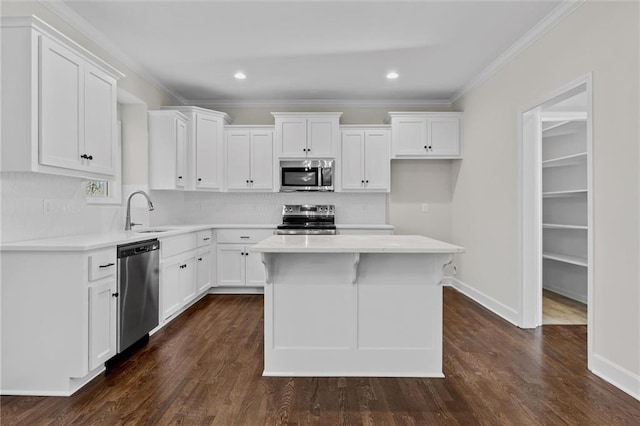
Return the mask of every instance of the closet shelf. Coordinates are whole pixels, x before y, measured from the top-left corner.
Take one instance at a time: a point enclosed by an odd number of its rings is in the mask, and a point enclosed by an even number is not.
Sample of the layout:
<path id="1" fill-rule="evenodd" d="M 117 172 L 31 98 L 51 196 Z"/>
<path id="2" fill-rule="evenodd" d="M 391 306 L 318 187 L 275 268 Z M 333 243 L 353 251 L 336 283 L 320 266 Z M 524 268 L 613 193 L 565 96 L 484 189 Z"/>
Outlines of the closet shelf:
<path id="1" fill-rule="evenodd" d="M 543 123 L 542 134 L 542 138 L 571 134 L 586 130 L 586 121 L 582 120 L 557 120 L 559 121 L 554 121 Z"/>
<path id="2" fill-rule="evenodd" d="M 579 153 L 566 156 L 554 158 L 542 161 L 542 168 L 554 167 L 558 167 L 570 165 L 574 165 L 579 164 L 587 159 L 587 152 L 583 152 Z"/>
<path id="3" fill-rule="evenodd" d="M 554 224 L 547 223 L 543 223 L 543 228 L 548 229 L 559 229 L 580 230 L 586 230 L 589 228 L 586 226 L 576 225 Z"/>
<path id="4" fill-rule="evenodd" d="M 562 254 L 558 254 L 554 253 L 544 252 L 542 258 L 547 259 L 574 265 L 586 267 L 588 266 L 587 259 L 581 257 Z"/>
<path id="5" fill-rule="evenodd" d="M 543 192 L 542 194 L 543 198 L 550 198 L 571 197 L 575 197 L 588 194 L 586 189 L 581 189 L 579 190 L 569 190 L 561 191 Z"/>

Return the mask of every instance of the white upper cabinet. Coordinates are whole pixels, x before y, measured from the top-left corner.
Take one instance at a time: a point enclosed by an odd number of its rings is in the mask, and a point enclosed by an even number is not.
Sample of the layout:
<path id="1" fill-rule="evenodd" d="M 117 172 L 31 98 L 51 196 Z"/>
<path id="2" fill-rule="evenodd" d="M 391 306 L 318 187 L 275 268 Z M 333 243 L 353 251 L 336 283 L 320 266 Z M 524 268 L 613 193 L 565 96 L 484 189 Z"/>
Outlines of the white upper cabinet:
<path id="1" fill-rule="evenodd" d="M 275 129 L 276 151 L 279 158 L 332 158 L 336 156 L 340 139 L 339 130 L 339 120 L 342 113 L 272 113 L 275 119 Z"/>
<path id="2" fill-rule="evenodd" d="M 82 83 L 83 79 L 83 60 L 77 55 L 56 41 L 40 37 L 40 75 L 41 79 L 39 112 L 41 116 L 40 125 L 40 163 L 46 165 L 73 169 L 82 168 L 82 160 L 81 155 L 83 127 L 82 117 L 80 113 L 83 109 Z"/>
<path id="3" fill-rule="evenodd" d="M 388 128 L 368 128 L 356 126 L 342 126 L 342 166 L 341 170 L 342 182 L 342 191 L 389 191 L 390 187 L 390 133 Z"/>
<path id="4" fill-rule="evenodd" d="M 224 156 L 223 152 L 224 126 L 231 123 L 230 117 L 225 113 L 192 106 L 169 106 L 162 109 L 178 110 L 188 118 L 186 176 L 186 190 L 201 190 L 220 191 L 223 187 L 223 168 Z"/>
<path id="5" fill-rule="evenodd" d="M 149 153 L 149 176 L 150 188 L 158 190 L 184 189 L 186 180 L 186 162 L 187 116 L 175 110 L 148 111 Z"/>
<path id="6" fill-rule="evenodd" d="M 30 171 L 100 179 L 114 176 L 116 168 L 117 136 L 116 132 L 117 82 L 122 74 L 68 38 L 35 17 L 4 17 L 2 21 L 2 152 L 2 171 Z"/>
<path id="7" fill-rule="evenodd" d="M 273 172 L 274 168 L 273 151 L 273 130 L 269 128 L 258 128 L 238 127 L 233 129 L 229 128 L 226 131 L 226 160 L 225 164 L 226 180 L 226 189 L 230 191 L 241 190 L 263 190 L 268 191 L 273 190 Z"/>
<path id="8" fill-rule="evenodd" d="M 112 107 L 117 100 L 117 90 L 116 81 L 107 74 L 88 63 L 85 69 L 84 114 L 84 150 L 89 158 L 86 163 L 91 171 L 110 175 L 114 174 L 116 146 L 111 142 L 117 139 L 115 124 L 117 120 L 116 109 Z"/>
<path id="9" fill-rule="evenodd" d="M 391 125 L 392 132 L 391 143 L 391 153 L 393 159 L 412 158 L 462 158 L 460 130 L 462 113 L 452 112 L 390 112 L 387 120 Z"/>

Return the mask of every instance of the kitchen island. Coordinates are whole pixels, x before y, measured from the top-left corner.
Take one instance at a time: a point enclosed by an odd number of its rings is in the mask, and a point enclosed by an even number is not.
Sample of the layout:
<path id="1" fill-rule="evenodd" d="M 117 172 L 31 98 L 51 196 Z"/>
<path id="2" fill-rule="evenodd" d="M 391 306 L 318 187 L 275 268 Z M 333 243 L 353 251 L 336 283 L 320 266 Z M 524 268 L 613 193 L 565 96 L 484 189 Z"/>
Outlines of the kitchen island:
<path id="1" fill-rule="evenodd" d="M 289 235 L 270 237 L 252 247 L 250 251 L 262 253 L 267 276 L 264 303 L 264 376 L 339 376 L 444 377 L 442 370 L 442 288 L 443 266 L 451 260 L 454 253 L 465 252 L 462 247 L 421 236 L 365 236 L 332 236 Z"/>

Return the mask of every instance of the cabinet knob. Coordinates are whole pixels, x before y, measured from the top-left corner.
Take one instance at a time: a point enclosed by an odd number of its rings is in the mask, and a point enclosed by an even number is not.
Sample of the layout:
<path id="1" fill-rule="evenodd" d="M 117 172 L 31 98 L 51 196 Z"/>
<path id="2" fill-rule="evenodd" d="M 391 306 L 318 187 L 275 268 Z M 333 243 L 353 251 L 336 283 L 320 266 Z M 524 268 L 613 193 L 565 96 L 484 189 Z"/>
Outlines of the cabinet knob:
<path id="1" fill-rule="evenodd" d="M 201 182 L 202 180 L 202 178 L 198 178 L 198 182 Z"/>
<path id="2" fill-rule="evenodd" d="M 428 148 L 425 144 L 424 149 L 428 149 Z"/>
<path id="3" fill-rule="evenodd" d="M 182 179 L 183 177 L 182 176 L 178 176 L 178 179 Z"/>
<path id="4" fill-rule="evenodd" d="M 368 184 L 369 182 L 369 180 L 366 180 L 365 183 Z"/>
<path id="5" fill-rule="evenodd" d="M 431 150 L 432 150 L 432 146 L 429 146 L 428 149 Z"/>
<path id="6" fill-rule="evenodd" d="M 198 261 L 202 261 L 204 259 L 200 257 L 199 259 L 198 257 Z"/>
<path id="7" fill-rule="evenodd" d="M 252 180 L 250 180 L 250 182 L 252 185 L 254 181 Z"/>
<path id="8" fill-rule="evenodd" d="M 250 181 L 248 180 L 246 180 L 247 185 Z"/>
<path id="9" fill-rule="evenodd" d="M 80 158 L 87 159 L 88 159 L 88 156 L 86 154 L 82 154 L 80 157 Z"/>
<path id="10" fill-rule="evenodd" d="M 366 182 L 363 180 L 361 180 L 361 184 L 364 184 Z"/>
<path id="11" fill-rule="evenodd" d="M 92 160 L 93 160 L 93 156 L 91 155 L 90 154 L 87 158 L 87 159 Z"/>
<path id="12" fill-rule="evenodd" d="M 112 297 L 119 297 L 119 293 L 117 292 L 116 292 L 112 294 Z"/>

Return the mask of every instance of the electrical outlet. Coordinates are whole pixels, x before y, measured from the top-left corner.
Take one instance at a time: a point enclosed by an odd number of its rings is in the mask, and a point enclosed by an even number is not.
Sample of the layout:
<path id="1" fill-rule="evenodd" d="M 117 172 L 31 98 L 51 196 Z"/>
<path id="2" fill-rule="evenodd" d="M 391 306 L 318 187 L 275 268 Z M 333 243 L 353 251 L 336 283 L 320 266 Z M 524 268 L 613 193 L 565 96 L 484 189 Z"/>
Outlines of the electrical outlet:
<path id="1" fill-rule="evenodd" d="M 422 206 L 422 211 L 423 213 L 427 213 L 429 210 L 429 205 L 427 203 L 423 203 Z"/>
<path id="2" fill-rule="evenodd" d="M 46 215 L 48 215 L 52 213 L 52 201 L 47 199 L 44 199 L 43 202 L 43 213 Z"/>

